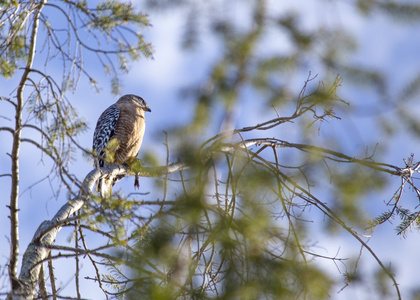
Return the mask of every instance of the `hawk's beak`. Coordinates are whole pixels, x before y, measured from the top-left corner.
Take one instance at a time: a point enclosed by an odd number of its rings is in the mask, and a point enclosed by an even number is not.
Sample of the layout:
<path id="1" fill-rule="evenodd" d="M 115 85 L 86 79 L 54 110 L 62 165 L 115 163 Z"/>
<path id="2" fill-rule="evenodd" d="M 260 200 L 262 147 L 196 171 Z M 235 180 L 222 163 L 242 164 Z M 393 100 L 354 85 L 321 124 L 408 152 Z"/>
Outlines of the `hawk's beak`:
<path id="1" fill-rule="evenodd" d="M 150 112 L 151 112 L 151 110 L 147 105 L 146 108 L 143 110 Z"/>

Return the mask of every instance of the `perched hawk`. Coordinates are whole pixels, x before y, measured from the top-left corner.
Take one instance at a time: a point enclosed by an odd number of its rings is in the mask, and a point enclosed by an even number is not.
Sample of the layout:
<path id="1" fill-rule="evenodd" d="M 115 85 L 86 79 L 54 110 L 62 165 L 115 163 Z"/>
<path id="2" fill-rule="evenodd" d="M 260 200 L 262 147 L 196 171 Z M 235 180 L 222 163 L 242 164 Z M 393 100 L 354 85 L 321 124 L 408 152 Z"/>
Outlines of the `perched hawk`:
<path id="1" fill-rule="evenodd" d="M 121 97 L 117 102 L 106 109 L 99 118 L 93 136 L 93 147 L 94 153 L 98 156 L 95 160 L 95 165 L 97 168 L 109 165 L 125 164 L 136 158 L 142 143 L 143 137 L 145 130 L 145 111 L 152 112 L 146 103 L 145 100 L 138 96 L 129 94 Z M 116 178 L 104 178 L 99 180 L 98 185 L 98 189 L 102 196 L 109 195 L 114 184 L 125 176 L 121 175 Z"/>

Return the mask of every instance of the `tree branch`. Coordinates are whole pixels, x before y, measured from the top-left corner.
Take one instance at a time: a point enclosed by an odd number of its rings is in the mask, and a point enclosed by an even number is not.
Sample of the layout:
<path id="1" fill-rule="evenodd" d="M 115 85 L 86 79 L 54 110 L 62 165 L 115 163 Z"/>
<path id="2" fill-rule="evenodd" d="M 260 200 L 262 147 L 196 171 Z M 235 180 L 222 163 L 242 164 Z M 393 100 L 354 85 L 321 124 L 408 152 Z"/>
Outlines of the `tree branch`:
<path id="1" fill-rule="evenodd" d="M 63 205 L 52 219 L 42 222 L 36 231 L 28 247 L 23 256 L 22 266 L 18 281 L 18 288 L 13 290 L 9 296 L 12 299 L 31 299 L 35 297 L 37 284 L 41 268 L 41 262 L 48 259 L 52 245 L 60 229 L 71 219 L 73 214 L 82 208 L 85 202 L 89 200 L 89 196 L 97 181 L 102 178 L 108 176 L 114 177 L 118 175 L 134 175 L 134 171 L 130 171 L 129 166 L 121 165 L 100 168 L 92 170 L 85 178 L 77 196 Z M 167 166 L 157 167 L 145 167 L 137 173 L 144 177 L 154 177 L 164 175 L 164 174 L 178 172 L 188 167 L 184 164 L 180 163 L 175 163 Z"/>
<path id="2" fill-rule="evenodd" d="M 91 193 L 96 184 L 97 180 L 106 177 L 114 177 L 120 175 L 133 175 L 137 174 L 143 177 L 156 177 L 172 173 L 181 171 L 189 167 L 185 164 L 180 162 L 158 167 L 142 167 L 138 159 L 131 168 L 125 165 L 120 165 L 105 167 L 93 170 L 87 174 L 80 188 L 78 195 L 63 205 L 51 220 L 42 222 L 36 232 L 23 257 L 22 266 L 19 278 L 19 289 L 13 290 L 9 297 L 12 299 L 26 299 L 34 297 L 42 263 L 48 260 L 52 246 L 60 229 L 71 221 L 75 219 L 72 215 L 83 207 L 86 201 L 89 201 Z M 245 140 L 235 144 L 225 144 L 221 143 L 216 147 L 209 146 L 202 154 L 204 160 L 211 158 L 211 154 L 218 152 L 222 152 L 227 153 L 239 149 L 245 149 L 253 145 L 259 145 L 272 146 L 273 148 L 286 147 L 291 147 L 296 148 L 302 151 L 313 151 L 331 155 L 344 161 L 356 163 L 395 175 L 402 176 L 401 169 L 394 166 L 357 159 L 327 149 L 305 145 L 297 144 L 293 144 L 274 139 L 253 139 L 249 140 Z M 270 167 L 277 174 L 294 186 L 300 193 L 295 192 L 298 196 L 321 209 L 324 213 L 343 227 L 365 247 L 371 252 L 374 257 L 392 280 L 396 286 L 395 280 L 391 274 L 380 261 L 369 247 L 326 206 L 314 196 L 298 185 L 279 170 L 277 165 L 264 160 L 266 165 Z M 261 161 L 263 158 L 259 156 L 257 151 L 252 157 L 258 157 Z M 417 168 L 416 164 L 413 168 Z M 398 287 L 396 287 L 398 293 Z"/>
<path id="3" fill-rule="evenodd" d="M 46 2 L 46 0 L 42 0 L 39 4 L 33 18 L 33 22 L 26 67 L 21 78 L 17 91 L 17 98 L 15 118 L 15 126 L 13 136 L 13 142 L 11 158 L 12 160 L 12 177 L 10 203 L 9 207 L 10 211 L 11 233 L 11 242 L 10 257 L 8 269 L 12 290 L 19 288 L 19 285 L 17 279 L 17 269 L 19 250 L 19 228 L 18 211 L 19 183 L 19 158 L 21 141 L 22 119 L 22 115 L 24 99 L 23 91 L 31 69 L 34 59 L 39 21 L 39 17 Z"/>

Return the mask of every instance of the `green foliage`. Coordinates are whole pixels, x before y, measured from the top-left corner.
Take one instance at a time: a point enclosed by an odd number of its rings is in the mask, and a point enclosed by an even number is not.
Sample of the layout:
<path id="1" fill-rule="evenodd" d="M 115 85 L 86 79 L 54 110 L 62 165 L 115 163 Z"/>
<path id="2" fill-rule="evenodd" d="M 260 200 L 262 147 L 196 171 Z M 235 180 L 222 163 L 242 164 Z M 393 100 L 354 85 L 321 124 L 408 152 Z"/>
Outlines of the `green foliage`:
<path id="1" fill-rule="evenodd" d="M 4 1 L 0 3 L 0 9 L 3 13 L 0 14 L 0 23 L 5 25 L 0 26 L 0 75 L 6 78 L 9 78 L 13 76 L 20 65 L 21 61 L 26 62 L 28 45 L 26 34 L 24 30 L 25 20 L 29 12 L 21 10 L 14 14 L 11 13 L 12 11 L 16 10 L 17 2 Z M 10 12 L 9 16 L 7 12 Z"/>
<path id="2" fill-rule="evenodd" d="M 9 62 L 6 61 L 2 58 L 0 58 L 1 72 L 2 76 L 4 76 L 6 78 L 10 78 L 14 72 L 15 71 L 15 67 L 11 66 Z"/>
<path id="3" fill-rule="evenodd" d="M 55 20 L 45 18 L 41 18 L 40 23 L 41 28 L 46 30 L 45 40 L 40 44 L 50 44 L 54 46 L 48 55 L 53 57 L 59 54 L 63 57 L 63 81 L 61 85 L 63 93 L 69 88 L 75 90 L 81 74 L 86 76 L 96 89 L 97 81 L 90 75 L 91 71 L 84 68 L 82 63 L 83 59 L 83 51 L 79 51 L 67 53 L 65 49 L 57 45 L 78 43 L 84 51 L 96 53 L 99 62 L 113 77 L 111 84 L 114 93 L 119 93 L 121 83 L 118 79 L 119 74 L 117 70 L 116 65 L 120 71 L 127 72 L 129 68 L 129 62 L 137 60 L 142 56 L 150 58 L 153 52 L 151 44 L 145 41 L 143 36 L 138 29 L 150 26 L 147 15 L 137 12 L 131 3 L 116 1 L 100 1 L 95 8 L 89 7 L 87 1 L 62 1 L 56 2 L 52 7 L 58 15 L 65 17 L 59 20 L 67 20 L 67 25 L 57 24 Z M 30 40 L 31 36 L 28 32 L 36 7 L 33 1 L 21 3 L 5 1 L 1 3 L 2 12 L 0 21 L 2 25 L 0 31 L 0 74 L 6 78 L 13 76 L 18 68 L 24 65 L 28 54 L 29 44 L 35 42 Z M 95 42 L 92 43 L 82 35 L 78 33 L 78 28 L 87 28 L 86 33 Z M 67 34 L 61 35 L 61 27 L 66 28 Z M 118 57 L 119 63 L 115 63 L 113 56 Z M 122 28 L 127 29 L 126 33 L 121 32 Z M 106 47 L 102 48 L 103 43 Z"/>
<path id="4" fill-rule="evenodd" d="M 392 292 L 388 283 L 387 277 L 389 277 L 383 269 L 379 269 L 376 271 L 375 278 L 377 289 L 379 292 L 381 296 L 381 298 L 391 298 L 392 296 Z M 392 272 L 392 270 L 387 270 L 388 272 Z"/>
<path id="5" fill-rule="evenodd" d="M 372 170 L 367 170 L 355 165 L 338 172 L 333 172 L 332 177 L 333 184 L 335 191 L 335 195 L 333 199 L 332 209 L 350 224 L 356 227 L 361 227 L 363 230 L 368 222 L 369 215 L 365 213 L 362 203 L 360 201 L 364 195 L 372 195 L 376 192 L 382 189 L 387 180 L 379 172 Z M 337 223 L 331 222 L 330 230 L 338 229 Z"/>
<path id="6" fill-rule="evenodd" d="M 403 192 L 406 186 L 416 195 L 420 195 L 420 190 L 413 184 L 411 177 L 412 170 L 418 168 L 418 163 L 414 163 L 414 155 L 412 154 L 409 158 L 404 160 L 409 174 L 402 172 L 402 184 L 395 192 L 392 198 L 388 202 L 387 204 L 391 209 L 381 214 L 370 222 L 369 228 L 373 229 L 373 228 L 386 222 L 398 220 L 400 222 L 395 227 L 397 234 L 404 236 L 412 229 L 420 230 L 420 211 L 417 205 L 413 207 L 405 203 L 404 202 Z"/>
<path id="7" fill-rule="evenodd" d="M 146 26 L 150 25 L 146 15 L 140 14 L 135 12 L 136 10 L 132 3 L 122 2 L 114 0 L 110 0 L 108 1 L 104 1 L 98 4 L 95 10 L 96 12 L 95 18 L 91 20 L 90 25 L 95 28 L 100 29 L 104 32 L 109 34 L 110 30 L 118 26 L 132 24 Z"/>
<path id="8" fill-rule="evenodd" d="M 313 42 L 316 36 L 312 33 L 307 33 L 300 29 L 299 26 L 301 22 L 298 20 L 298 16 L 294 13 L 290 13 L 282 17 L 278 21 L 279 25 L 281 25 L 291 37 L 293 43 L 295 47 L 301 51 L 305 51 L 310 50 L 313 46 Z"/>
<path id="9" fill-rule="evenodd" d="M 415 22 L 419 20 L 420 14 L 420 5 L 415 3 L 401 3 L 397 1 L 384 1 L 386 2 L 370 0 L 362 1 L 364 0 L 360 0 L 357 2 L 359 10 L 368 16 L 372 11 L 380 11 L 385 13 L 389 15 L 399 21 L 406 22 Z"/>
<path id="10" fill-rule="evenodd" d="M 255 299 L 263 297 L 270 299 L 293 299 L 298 295 L 304 295 L 309 299 L 327 299 L 332 285 L 332 280 L 315 267 L 306 263 L 304 259 L 297 254 L 299 250 L 295 240 L 287 235 L 287 229 L 283 227 L 271 217 L 273 207 L 280 207 L 283 200 L 276 198 L 274 191 L 278 189 L 277 176 L 265 166 L 249 161 L 248 156 L 239 152 L 228 158 L 225 163 L 221 156 L 210 164 L 200 159 L 193 164 L 194 168 L 188 174 L 198 174 L 192 181 L 185 182 L 184 195 L 178 197 L 176 205 L 160 211 L 152 220 L 132 256 L 131 266 L 136 270 L 136 280 L 129 293 L 133 299 L 140 294 L 149 299 L 174 299 L 194 297 L 196 299 Z M 228 164 L 230 172 L 224 179 L 210 180 L 217 167 Z M 209 193 L 211 189 L 216 189 L 216 194 Z"/>

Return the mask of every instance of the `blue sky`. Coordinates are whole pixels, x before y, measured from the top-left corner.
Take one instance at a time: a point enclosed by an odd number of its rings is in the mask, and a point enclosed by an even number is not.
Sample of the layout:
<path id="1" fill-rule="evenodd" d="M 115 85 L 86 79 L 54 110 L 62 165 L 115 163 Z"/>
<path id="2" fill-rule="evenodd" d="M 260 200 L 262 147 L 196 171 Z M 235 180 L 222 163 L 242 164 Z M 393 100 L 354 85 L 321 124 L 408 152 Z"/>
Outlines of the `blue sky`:
<path id="1" fill-rule="evenodd" d="M 141 95 L 148 103 L 153 112 L 147 115 L 147 128 L 142 150 L 157 153 L 164 164 L 166 150 L 163 145 L 164 139 L 163 131 L 173 126 L 189 122 L 192 112 L 192 106 L 180 96 L 179 89 L 193 83 L 199 85 L 212 63 L 220 56 L 220 47 L 215 40 L 207 35 L 193 52 L 180 51 L 180 35 L 183 25 L 182 14 L 176 10 L 168 12 L 148 12 L 153 27 L 146 29 L 144 33 L 146 40 L 152 42 L 155 49 L 154 60 L 142 59 L 132 65 L 130 73 L 122 76 L 123 84 L 122 94 L 133 93 Z M 358 48 L 355 53 L 347 55 L 344 59 L 384 71 L 387 75 L 390 83 L 389 90 L 391 95 L 418 72 L 420 65 L 420 44 L 418 24 L 397 24 L 377 14 L 362 18 L 345 4 L 335 4 L 324 1 L 301 1 L 286 4 L 271 0 L 272 14 L 280 13 L 292 7 L 304 16 L 304 25 L 309 28 L 315 24 L 324 23 L 328 26 L 340 26 L 347 29 L 356 37 Z M 381 161 L 402 166 L 403 160 L 419 148 L 419 140 L 403 130 L 393 140 L 386 149 L 381 147 L 386 136 L 378 128 L 373 114 L 369 113 L 357 115 L 343 111 L 341 122 L 334 120 L 323 125 L 319 139 L 323 140 L 330 135 L 343 135 L 341 142 L 347 147 L 349 155 L 359 155 L 367 147 L 379 143 Z M 22 150 L 21 163 L 22 170 L 20 206 L 20 239 L 22 255 L 36 228 L 43 220 L 51 218 L 68 196 L 63 192 L 57 200 L 52 195 L 49 181 L 45 181 L 26 191 L 33 183 L 48 174 L 50 165 L 47 159 L 42 161 L 40 156 L 31 146 L 25 145 Z M 392 225 L 385 224 L 375 230 L 369 244 L 383 261 L 396 265 L 396 277 L 405 298 L 409 296 L 410 290 L 416 283 L 416 267 L 420 262 L 417 250 L 420 245 L 417 233 L 412 231 L 405 239 L 396 235 Z M 98 95 L 83 78 L 76 91 L 66 94 L 87 122 L 90 128 L 80 137 L 79 142 L 86 147 L 90 147 L 96 121 L 102 111 L 116 101 L 117 97 L 110 94 L 109 77 L 102 76 L 99 68 L 97 72 L 101 83 L 101 91 Z M 342 256 L 357 254 L 360 249 L 348 236 L 342 235 L 332 238 L 314 230 L 313 238 L 320 246 L 325 255 L 334 255 L 339 249 Z M 355 109 L 362 112 L 366 111 L 366 105 L 377 107 L 381 102 L 368 91 L 354 85 L 344 78 L 340 96 L 351 103 L 350 109 Z M 254 99 L 248 98 L 253 95 L 244 94 L 237 115 L 237 127 L 251 125 L 275 117 L 265 110 L 259 110 Z M 0 265 L 7 263 L 9 251 L 7 236 L 9 231 L 8 209 L 4 206 L 8 204 L 8 193 L 5 192 L 3 207 L 0 211 L 0 246 Z M 366 210 L 374 215 L 385 210 L 384 202 L 388 200 L 400 182 L 395 177 L 387 189 L 366 202 Z M 348 288 L 338 294 L 331 295 L 333 299 L 375 298 L 366 286 L 359 286 L 355 289 Z M 299 91 L 309 71 L 323 75 L 315 62 L 310 62 L 306 69 L 288 79 L 293 90 Z M 72 172 L 81 180 L 91 169 L 90 163 L 78 155 L 71 168 Z M 8 95 L 16 85 L 16 79 L 2 80 L 0 89 L 2 95 Z M 287 45 L 281 44 L 281 40 L 267 41 L 266 51 L 287 51 Z M 365 252 L 362 257 L 360 269 L 367 273 L 374 265 L 372 258 Z M 10 140 L 6 133 L 0 133 L 0 153 L 10 152 Z M 126 193 L 133 192 L 132 178 L 121 181 L 118 187 Z M 0 173 L 6 173 L 10 166 L 10 160 L 5 154 L 0 159 Z M 62 282 L 71 281 L 71 275 L 55 266 Z M 141 179 L 141 187 L 150 191 L 153 186 L 153 179 Z M 9 116 L 12 112 L 6 103 L 0 103 L 1 116 Z M 9 191 L 10 179 L 0 178 L 0 190 Z M 337 268 L 330 262 L 317 259 L 318 263 L 332 272 Z M 246 21 L 245 13 L 239 8 L 233 15 L 239 22 Z M 413 113 L 417 112 L 419 96 L 407 103 Z M 65 244 L 70 232 L 62 230 L 57 243 Z M 93 290 L 83 295 L 88 298 L 96 299 L 97 291 Z M 298 138 L 290 131 L 286 136 L 295 142 Z M 417 201 L 407 189 L 407 201 Z M 11 123 L 1 118 L 0 126 Z M 268 134 L 281 134 L 283 139 L 284 132 L 280 130 Z M 85 269 L 88 274 L 90 270 L 86 261 Z M 402 128 L 397 122 L 396 127 Z M 204 29 L 203 34 L 208 34 Z"/>

